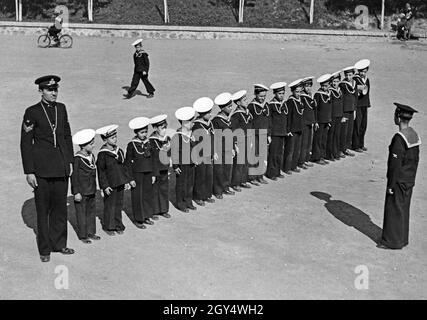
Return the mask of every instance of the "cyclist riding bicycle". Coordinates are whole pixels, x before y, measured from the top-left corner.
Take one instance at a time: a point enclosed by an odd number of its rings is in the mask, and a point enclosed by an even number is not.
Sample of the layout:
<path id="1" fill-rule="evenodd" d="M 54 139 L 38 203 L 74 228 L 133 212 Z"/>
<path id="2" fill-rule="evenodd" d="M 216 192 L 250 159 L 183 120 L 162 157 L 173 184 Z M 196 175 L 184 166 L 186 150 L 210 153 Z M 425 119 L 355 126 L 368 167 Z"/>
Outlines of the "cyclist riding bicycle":
<path id="1" fill-rule="evenodd" d="M 62 10 L 59 12 L 55 12 L 56 16 L 55 18 L 54 25 L 50 26 L 48 32 L 49 36 L 55 41 L 55 44 L 54 45 L 58 46 L 59 44 L 59 39 L 58 35 L 61 33 L 62 29 L 63 18 L 61 16 L 62 12 L 63 14 Z"/>

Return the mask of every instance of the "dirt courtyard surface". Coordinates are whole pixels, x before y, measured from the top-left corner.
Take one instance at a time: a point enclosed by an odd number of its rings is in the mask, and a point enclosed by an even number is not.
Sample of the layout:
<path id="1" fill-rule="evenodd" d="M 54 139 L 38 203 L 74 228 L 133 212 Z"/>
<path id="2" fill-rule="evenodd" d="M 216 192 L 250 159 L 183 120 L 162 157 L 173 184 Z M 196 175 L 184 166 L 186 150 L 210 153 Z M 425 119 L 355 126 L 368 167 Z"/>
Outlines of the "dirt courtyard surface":
<path id="1" fill-rule="evenodd" d="M 393 124 L 394 100 L 411 105 L 420 111 L 411 123 L 423 140 L 427 141 L 426 85 L 427 81 L 427 42 L 403 43 L 392 42 L 328 43 L 317 42 L 150 40 L 144 42 L 151 59 L 151 80 L 157 90 L 153 99 L 138 95 L 129 100 L 122 100 L 122 87 L 130 84 L 133 69 L 131 39 L 109 38 L 74 38 L 74 47 L 69 50 L 36 48 L 36 37 L 0 35 L 0 46 L 2 85 L 0 92 L 1 123 L 0 138 L 2 147 L 0 197 L 0 299 L 320 299 L 427 299 L 427 221 L 425 192 L 427 148 L 422 144 L 418 172 L 411 209 L 409 246 L 399 252 L 377 249 L 374 240 L 381 235 L 388 145 L 397 129 Z M 32 191 L 26 183 L 22 168 L 19 147 L 21 121 L 25 108 L 37 102 L 40 97 L 33 82 L 36 77 L 52 73 L 62 77 L 58 100 L 67 105 L 72 132 L 85 128 L 96 128 L 112 123 L 119 124 L 119 144 L 123 149 L 133 134 L 126 124 L 133 117 L 168 113 L 171 128 L 179 127 L 173 113 L 178 107 L 189 106 L 200 96 L 214 97 L 223 91 L 252 90 L 252 83 L 290 82 L 301 77 L 333 72 L 353 64 L 362 57 L 371 59 L 370 77 L 372 86 L 367 139 L 368 152 L 325 166 L 316 166 L 299 174 L 219 200 L 190 214 L 181 213 L 171 206 L 172 219 L 162 219 L 144 230 L 138 230 L 124 214 L 124 223 L 127 228 L 123 236 L 108 237 L 96 221 L 101 240 L 88 246 L 79 241 L 72 225 L 73 203 L 69 201 L 68 245 L 77 252 L 71 256 L 52 254 L 50 263 L 40 263 L 33 230 L 35 215 Z M 67 266 L 69 274 L 69 289 L 55 289 L 56 267 Z M 355 285 L 357 266 L 367 266 L 370 288 L 360 291 Z M 328 201 L 322 200 L 319 191 L 332 196 Z M 97 139 L 96 150 L 102 145 Z M 139 89 L 146 94 L 141 82 Z M 102 211 L 101 201 L 97 211 Z"/>

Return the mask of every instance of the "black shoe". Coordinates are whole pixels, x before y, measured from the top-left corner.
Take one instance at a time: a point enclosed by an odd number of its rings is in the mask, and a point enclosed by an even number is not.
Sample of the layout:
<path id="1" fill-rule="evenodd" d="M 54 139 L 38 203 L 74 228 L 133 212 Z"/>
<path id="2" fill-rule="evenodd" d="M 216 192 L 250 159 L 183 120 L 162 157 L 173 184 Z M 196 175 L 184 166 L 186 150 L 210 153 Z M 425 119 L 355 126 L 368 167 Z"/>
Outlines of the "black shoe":
<path id="1" fill-rule="evenodd" d="M 95 240 L 96 241 L 101 239 L 101 237 L 95 234 L 96 235 L 88 235 L 88 238 L 92 240 Z"/>
<path id="2" fill-rule="evenodd" d="M 360 153 L 361 153 L 364 151 L 360 148 L 358 148 L 353 151 Z"/>
<path id="3" fill-rule="evenodd" d="M 209 203 L 213 203 L 216 201 L 214 199 L 210 198 L 209 198 L 205 200 L 205 202 Z"/>
<path id="4" fill-rule="evenodd" d="M 242 188 L 247 188 L 248 189 L 252 187 L 247 183 L 243 183 L 239 186 Z"/>
<path id="5" fill-rule="evenodd" d="M 278 179 L 277 177 L 269 177 L 267 176 L 268 179 L 275 181 L 279 180 Z"/>
<path id="6" fill-rule="evenodd" d="M 116 235 L 115 231 L 111 230 L 104 230 L 107 235 L 111 236 L 115 236 Z"/>
<path id="7" fill-rule="evenodd" d="M 159 220 L 159 217 L 156 215 L 154 215 L 150 218 L 153 220 Z"/>
<path id="8" fill-rule="evenodd" d="M 283 179 L 285 176 L 282 174 L 280 174 L 276 177 Z"/>
<path id="9" fill-rule="evenodd" d="M 144 223 L 148 225 L 154 225 L 154 222 L 149 219 L 145 219 Z"/>
<path id="10" fill-rule="evenodd" d="M 301 170 L 297 168 L 293 169 L 290 171 L 297 173 L 301 172 Z"/>
<path id="11" fill-rule="evenodd" d="M 135 226 L 140 229 L 146 229 L 146 225 L 145 227 L 144 223 L 140 222 L 135 222 Z"/>
<path id="12" fill-rule="evenodd" d="M 324 164 L 329 164 L 330 162 L 324 158 L 321 158 L 321 160 L 322 160 L 326 163 Z"/>
<path id="13" fill-rule="evenodd" d="M 344 153 L 341 151 L 340 151 L 338 156 L 341 158 L 345 158 L 346 157 Z"/>
<path id="14" fill-rule="evenodd" d="M 40 258 L 41 262 L 49 262 L 50 260 L 50 255 L 40 255 Z"/>
<path id="15" fill-rule="evenodd" d="M 213 195 L 218 199 L 223 199 L 223 196 L 220 194 L 216 195 L 218 194 Z"/>
<path id="16" fill-rule="evenodd" d="M 117 234 L 121 235 L 124 234 L 124 230 L 115 230 Z"/>
<path id="17" fill-rule="evenodd" d="M 63 248 L 58 251 L 55 251 L 65 255 L 70 255 L 75 253 L 75 251 L 73 249 L 69 248 Z"/>
<path id="18" fill-rule="evenodd" d="M 368 149 L 366 147 L 362 147 L 361 149 L 366 152 Z"/>
<path id="19" fill-rule="evenodd" d="M 298 166 L 300 168 L 304 170 L 307 170 L 309 168 L 304 164 L 302 164 Z"/>
<path id="20" fill-rule="evenodd" d="M 234 186 L 231 188 L 237 192 L 241 192 L 242 191 L 240 187 L 238 186 Z"/>
<path id="21" fill-rule="evenodd" d="M 377 248 L 389 250 L 393 249 L 389 247 L 382 243 L 378 243 L 377 246 Z"/>
<path id="22" fill-rule="evenodd" d="M 187 208 L 183 208 L 185 209 L 177 209 L 180 210 L 181 212 L 188 213 L 189 213 L 189 209 Z"/>
<path id="23" fill-rule="evenodd" d="M 285 171 L 285 174 L 290 175 L 292 175 L 292 172 L 288 170 L 289 171 Z"/>
<path id="24" fill-rule="evenodd" d="M 205 202 L 202 200 L 194 200 L 195 203 L 200 206 L 205 206 Z"/>
<path id="25" fill-rule="evenodd" d="M 345 155 L 353 157 L 355 156 L 355 154 L 351 152 L 351 151 L 347 149 L 344 153 Z"/>
<path id="26" fill-rule="evenodd" d="M 82 238 L 84 239 L 80 239 L 83 243 L 87 244 L 91 244 L 92 243 L 90 239 L 86 238 Z"/>
<path id="27" fill-rule="evenodd" d="M 255 186 L 259 186 L 260 184 L 259 183 L 260 181 L 253 180 L 249 182 L 251 184 Z"/>
<path id="28" fill-rule="evenodd" d="M 193 205 L 189 205 L 187 208 L 191 210 L 197 210 L 197 208 Z"/>
<path id="29" fill-rule="evenodd" d="M 150 94 L 149 95 L 148 93 L 147 98 L 153 98 L 154 96 L 154 94 L 152 93 Z"/>
<path id="30" fill-rule="evenodd" d="M 268 184 L 268 182 L 262 178 L 259 178 L 258 181 L 260 184 Z"/>
<path id="31" fill-rule="evenodd" d="M 171 218 L 170 214 L 166 213 L 162 213 L 164 214 L 160 214 L 165 218 Z"/>
<path id="32" fill-rule="evenodd" d="M 327 163 L 322 159 L 314 162 L 318 164 L 321 165 L 326 165 Z"/>
<path id="33" fill-rule="evenodd" d="M 235 192 L 230 190 L 226 190 L 222 193 L 224 194 L 229 195 L 235 195 Z"/>

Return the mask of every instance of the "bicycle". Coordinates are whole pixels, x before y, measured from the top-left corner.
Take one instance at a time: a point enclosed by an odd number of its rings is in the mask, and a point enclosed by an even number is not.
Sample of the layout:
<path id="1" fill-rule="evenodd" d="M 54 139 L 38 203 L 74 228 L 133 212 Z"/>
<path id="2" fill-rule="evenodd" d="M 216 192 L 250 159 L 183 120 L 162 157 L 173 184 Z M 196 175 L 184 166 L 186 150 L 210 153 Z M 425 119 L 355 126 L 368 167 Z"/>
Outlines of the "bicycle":
<path id="1" fill-rule="evenodd" d="M 73 40 L 71 36 L 67 34 L 60 35 L 58 39 L 58 41 L 55 46 L 51 43 L 55 41 L 53 37 L 50 36 L 48 32 L 39 36 L 37 42 L 38 46 L 42 48 L 46 48 L 56 46 L 56 47 L 65 48 L 67 49 L 72 47 L 73 41 Z"/>

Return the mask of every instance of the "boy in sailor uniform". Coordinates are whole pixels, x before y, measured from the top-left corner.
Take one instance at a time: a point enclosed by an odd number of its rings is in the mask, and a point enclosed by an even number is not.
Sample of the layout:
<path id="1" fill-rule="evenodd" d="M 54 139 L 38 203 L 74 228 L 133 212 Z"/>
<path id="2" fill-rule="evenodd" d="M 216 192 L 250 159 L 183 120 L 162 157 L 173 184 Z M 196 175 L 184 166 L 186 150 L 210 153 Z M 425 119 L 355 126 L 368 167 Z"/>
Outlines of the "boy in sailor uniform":
<path id="1" fill-rule="evenodd" d="M 383 232 L 381 240 L 377 247 L 385 249 L 400 249 L 407 245 L 409 241 L 409 224 L 410 204 L 419 161 L 419 145 L 421 145 L 421 140 L 417 133 L 409 124 L 412 117 L 417 111 L 409 106 L 398 103 L 394 103 L 396 106 L 394 117 L 395 124 L 399 127 L 399 132 L 395 134 L 389 147 L 389 154 L 387 166 L 387 185 L 384 212 Z"/>
<path id="2" fill-rule="evenodd" d="M 193 161 L 191 153 L 195 143 L 195 138 L 192 134 L 191 128 L 195 113 L 194 109 L 191 107 L 182 107 L 175 112 L 175 116 L 179 121 L 181 126 L 177 130 L 172 138 L 172 162 L 176 177 L 176 184 L 175 188 L 176 198 L 176 205 L 179 210 L 187 213 L 191 210 L 195 210 L 197 209 L 193 204 L 194 170 L 195 163 Z"/>
<path id="3" fill-rule="evenodd" d="M 315 110 L 316 106 L 316 103 L 311 94 L 311 89 L 313 85 L 313 81 L 314 77 L 305 77 L 302 82 L 303 90 L 301 94 L 301 100 L 303 104 L 304 110 L 303 116 L 304 120 L 304 124 L 302 132 L 302 145 L 299 162 L 301 168 L 303 164 L 306 168 L 309 167 L 313 167 L 313 164 L 309 162 L 311 157 L 313 138 L 313 132 L 315 128 L 317 130 L 318 125 L 316 121 L 316 114 Z"/>
<path id="4" fill-rule="evenodd" d="M 248 109 L 247 110 L 246 90 L 240 90 L 232 95 L 232 101 L 236 104 L 236 108 L 230 117 L 231 125 L 233 132 L 235 135 L 235 143 L 236 155 L 233 160 L 233 165 L 231 185 L 234 190 L 239 192 L 243 188 L 251 188 L 248 183 L 248 163 L 247 159 L 248 151 L 248 143 L 252 139 L 247 135 L 252 133 L 251 126 L 252 116 Z"/>
<path id="5" fill-rule="evenodd" d="M 153 127 L 154 131 L 149 138 L 153 147 L 153 154 L 157 176 L 153 188 L 154 197 L 153 198 L 153 205 L 154 213 L 153 220 L 158 220 L 157 214 L 170 219 L 169 208 L 169 175 L 170 159 L 169 155 L 170 151 L 170 136 L 167 135 L 167 115 L 161 114 L 150 119 L 150 123 Z"/>
<path id="6" fill-rule="evenodd" d="M 314 96 L 317 105 L 316 110 L 316 117 L 318 125 L 317 129 L 314 133 L 313 144 L 313 148 L 312 161 L 318 164 L 323 165 L 329 163 L 325 160 L 326 154 L 326 148 L 328 133 L 332 119 L 332 108 L 329 88 L 332 75 L 326 74 L 318 78 L 317 81 L 321 86 Z"/>
<path id="7" fill-rule="evenodd" d="M 289 119 L 288 115 L 289 111 L 284 99 L 285 95 L 285 88 L 287 84 L 286 82 L 278 82 L 271 85 L 270 87 L 273 91 L 274 97 L 268 104 L 269 112 L 270 116 L 269 121 L 269 126 L 271 130 L 271 142 L 269 146 L 268 155 L 266 177 L 272 180 L 277 180 L 277 178 L 285 178 L 280 172 L 283 164 L 283 160 L 285 141 L 285 137 L 290 136 L 289 127 Z"/>
<path id="8" fill-rule="evenodd" d="M 289 110 L 289 126 L 290 136 L 286 145 L 284 156 L 284 172 L 287 174 L 291 174 L 291 172 L 299 172 L 298 163 L 300 157 L 302 137 L 302 132 L 304 124 L 304 120 L 303 116 L 304 110 L 304 106 L 301 99 L 302 87 L 302 79 L 299 79 L 288 85 L 292 93 L 286 102 L 286 104 Z M 303 163 L 300 168 L 307 169 L 307 168 Z"/>
<path id="9" fill-rule="evenodd" d="M 353 138 L 353 144 L 352 149 L 358 152 L 368 151 L 365 145 L 365 136 L 367 128 L 368 114 L 368 109 L 371 106 L 370 101 L 370 81 L 367 75 L 369 69 L 370 61 L 371 60 L 365 59 L 358 61 L 355 65 L 356 70 L 357 68 L 358 73 L 355 77 L 358 89 L 358 95 L 356 113 L 356 117 L 354 125 Z"/>
<path id="10" fill-rule="evenodd" d="M 85 129 L 76 133 L 72 138 L 74 144 L 79 145 L 80 149 L 75 155 L 73 165 L 73 171 L 71 177 L 71 189 L 74 196 L 74 203 L 76 211 L 76 216 L 78 228 L 78 238 L 84 243 L 90 244 L 92 240 L 98 240 L 101 238 L 96 235 L 96 209 L 95 205 L 96 183 L 96 164 L 95 157 L 92 152 L 94 147 L 95 130 L 91 129 Z"/>
<path id="11" fill-rule="evenodd" d="M 150 119 L 145 117 L 139 117 L 132 119 L 129 123 L 129 128 L 133 130 L 135 134 L 134 138 L 128 143 L 126 152 L 125 165 L 127 172 L 130 179 L 132 208 L 135 225 L 141 229 L 145 229 L 145 224 L 152 225 L 153 209 L 153 185 L 158 174 L 152 143 L 147 136 Z"/>
<path id="12" fill-rule="evenodd" d="M 331 161 L 340 160 L 344 155 L 340 149 L 341 124 L 343 116 L 343 95 L 340 87 L 339 86 L 341 79 L 340 70 L 332 75 L 332 85 L 330 88 L 330 93 L 332 108 L 332 119 L 331 126 L 328 133 L 327 147 L 326 154 L 326 158 Z"/>
<path id="13" fill-rule="evenodd" d="M 249 168 L 257 167 L 256 170 L 260 170 L 261 174 L 255 175 L 249 175 L 249 182 L 257 187 L 261 184 L 267 184 L 267 182 L 264 178 L 264 174 L 266 170 L 268 144 L 271 142 L 269 123 L 270 112 L 266 100 L 266 96 L 269 88 L 262 84 L 254 84 L 254 99 L 249 104 L 247 108 L 252 116 L 252 129 L 254 136 L 252 149 L 254 148 L 253 152 L 256 157 L 260 157 L 260 153 L 265 154 L 265 158 L 261 158 L 259 163 L 255 165 L 250 163 Z M 259 148 L 264 148 L 266 152 L 261 152 Z M 262 145 L 259 144 L 261 140 Z"/>
<path id="14" fill-rule="evenodd" d="M 128 175 L 124 164 L 125 158 L 123 150 L 117 146 L 117 131 L 118 125 L 110 125 L 97 129 L 96 133 L 100 135 L 104 143 L 99 152 L 97 161 L 98 179 L 99 185 L 104 195 L 104 215 L 102 221 L 102 225 L 105 232 L 111 236 L 124 233 L 125 227 L 122 222 L 122 213 L 123 206 L 124 190 L 130 188 Z"/>
<path id="15" fill-rule="evenodd" d="M 231 134 L 231 123 L 229 117 L 231 112 L 232 100 L 231 102 L 232 95 L 227 92 L 218 95 L 214 100 L 215 104 L 220 108 L 220 112 L 211 119 L 214 130 L 214 147 L 213 188 L 213 194 L 218 199 L 222 199 L 224 194 L 229 195 L 233 195 L 236 193 L 230 190 L 232 170 L 233 158 L 235 156 L 235 152 Z"/>
<path id="16" fill-rule="evenodd" d="M 197 118 L 193 121 L 192 131 L 197 144 L 201 143 L 207 145 L 208 147 L 203 149 L 201 154 L 199 156 L 201 161 L 195 165 L 195 173 L 193 193 L 193 198 L 196 204 L 200 206 L 205 206 L 205 203 L 212 203 L 216 201 L 212 199 L 213 181 L 213 167 L 212 163 L 213 157 L 213 147 L 214 143 L 213 139 L 214 129 L 211 122 L 209 120 L 211 116 L 211 111 L 214 105 L 214 101 L 207 97 L 203 97 L 196 100 L 193 104 L 193 108 L 198 114 Z"/>

